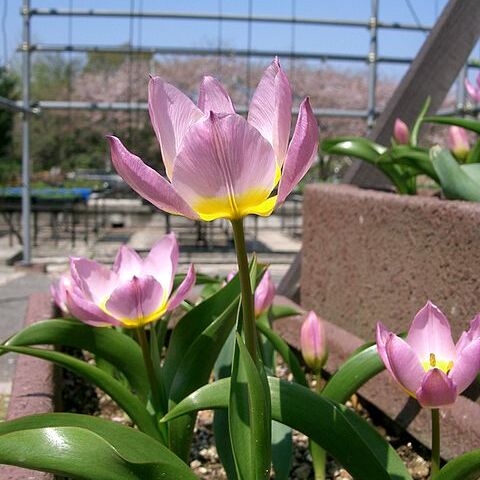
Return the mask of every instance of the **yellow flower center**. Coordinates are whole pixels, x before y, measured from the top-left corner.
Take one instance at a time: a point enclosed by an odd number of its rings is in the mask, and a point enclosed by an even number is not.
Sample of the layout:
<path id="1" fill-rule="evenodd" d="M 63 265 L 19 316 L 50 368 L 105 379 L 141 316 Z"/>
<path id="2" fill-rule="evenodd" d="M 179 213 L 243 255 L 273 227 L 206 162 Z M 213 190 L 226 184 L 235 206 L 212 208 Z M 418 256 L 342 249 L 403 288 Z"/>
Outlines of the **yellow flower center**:
<path id="1" fill-rule="evenodd" d="M 430 353 L 429 359 L 422 362 L 422 365 L 425 371 L 435 368 L 439 369 L 448 375 L 448 374 L 453 367 L 453 361 L 444 359 L 438 359 L 434 353 Z"/>

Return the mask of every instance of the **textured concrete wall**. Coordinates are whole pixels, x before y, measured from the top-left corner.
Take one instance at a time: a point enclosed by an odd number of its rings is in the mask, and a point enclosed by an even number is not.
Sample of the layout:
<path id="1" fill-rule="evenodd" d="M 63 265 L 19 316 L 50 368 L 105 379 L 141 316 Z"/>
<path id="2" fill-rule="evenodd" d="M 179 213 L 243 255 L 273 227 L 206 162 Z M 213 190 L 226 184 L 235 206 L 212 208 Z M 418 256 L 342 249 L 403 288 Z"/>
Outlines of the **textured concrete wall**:
<path id="1" fill-rule="evenodd" d="M 301 303 L 305 308 L 314 309 L 323 317 L 364 339 L 373 339 L 376 322 L 380 320 L 396 332 L 407 330 L 414 315 L 429 299 L 441 308 L 453 325 L 454 334 L 458 335 L 480 309 L 480 204 L 419 196 L 411 197 L 360 189 L 351 186 L 311 185 L 306 190 L 304 201 L 304 228 L 301 288 Z"/>

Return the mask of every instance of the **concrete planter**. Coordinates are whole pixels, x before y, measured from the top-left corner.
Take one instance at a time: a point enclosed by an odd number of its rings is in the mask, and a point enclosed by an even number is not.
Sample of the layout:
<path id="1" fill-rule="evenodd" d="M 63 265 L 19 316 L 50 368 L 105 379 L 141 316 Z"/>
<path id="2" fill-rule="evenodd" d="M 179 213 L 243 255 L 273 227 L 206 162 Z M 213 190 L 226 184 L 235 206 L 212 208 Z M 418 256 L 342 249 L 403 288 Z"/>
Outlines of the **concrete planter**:
<path id="1" fill-rule="evenodd" d="M 374 338 L 375 324 L 379 319 L 394 331 L 400 332 L 406 330 L 414 315 L 429 299 L 439 306 L 451 322 L 455 337 L 467 327 L 469 322 L 480 309 L 480 203 L 441 200 L 437 198 L 416 196 L 405 196 L 361 189 L 352 186 L 312 185 L 306 189 L 304 201 L 304 227 L 301 290 L 302 306 L 316 310 L 323 317 L 363 339 L 370 340 Z"/>
<path id="2" fill-rule="evenodd" d="M 42 413 L 50 413 L 55 411 L 57 387 L 55 366 L 51 363 L 40 359 L 19 355 L 17 360 L 15 374 L 12 385 L 12 390 L 7 413 L 7 420 L 11 420 L 19 417 Z M 32 294 L 29 299 L 24 325 L 29 325 L 35 322 L 53 317 L 55 312 L 50 296 L 46 294 Z M 11 466 L 0 465 L 0 479 L 5 480 L 53 480 L 55 475 Z"/>

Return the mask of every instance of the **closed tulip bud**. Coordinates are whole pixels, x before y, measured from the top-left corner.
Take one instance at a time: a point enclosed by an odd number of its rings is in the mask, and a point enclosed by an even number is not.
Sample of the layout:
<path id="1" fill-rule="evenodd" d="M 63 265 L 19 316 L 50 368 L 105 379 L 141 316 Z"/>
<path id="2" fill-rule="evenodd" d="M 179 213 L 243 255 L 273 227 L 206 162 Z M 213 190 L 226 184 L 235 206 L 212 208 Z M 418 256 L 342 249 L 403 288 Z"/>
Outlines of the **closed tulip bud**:
<path id="1" fill-rule="evenodd" d="M 465 160 L 470 150 L 470 146 L 468 136 L 466 130 L 460 127 L 456 126 L 451 126 L 449 129 L 448 140 L 448 144 L 449 148 L 458 160 Z"/>
<path id="2" fill-rule="evenodd" d="M 301 336 L 300 340 L 302 356 L 307 366 L 315 373 L 319 373 L 326 362 L 328 355 L 325 327 L 320 318 L 316 315 L 314 311 L 310 311 L 307 316 L 301 328 Z"/>
<path id="3" fill-rule="evenodd" d="M 262 279 L 258 285 L 255 291 L 254 297 L 255 311 L 255 316 L 257 317 L 269 309 L 273 302 L 276 293 L 276 289 L 274 284 L 271 278 L 270 272 L 266 271 Z"/>
<path id="4" fill-rule="evenodd" d="M 404 122 L 398 118 L 395 121 L 393 134 L 395 142 L 402 145 L 409 145 L 409 140 L 410 134 L 409 129 L 405 122 Z"/>

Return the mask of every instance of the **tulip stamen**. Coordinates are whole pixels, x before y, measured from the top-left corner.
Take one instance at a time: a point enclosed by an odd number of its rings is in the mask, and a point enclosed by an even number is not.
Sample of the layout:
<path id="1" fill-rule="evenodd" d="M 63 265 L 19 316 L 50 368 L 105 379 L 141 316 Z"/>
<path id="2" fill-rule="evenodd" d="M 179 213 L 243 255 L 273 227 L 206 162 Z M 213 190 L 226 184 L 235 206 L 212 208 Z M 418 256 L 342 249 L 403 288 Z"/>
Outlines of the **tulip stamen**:
<path id="1" fill-rule="evenodd" d="M 434 353 L 430 353 L 429 362 L 430 363 L 430 367 L 435 368 L 436 366 L 436 358 Z"/>

